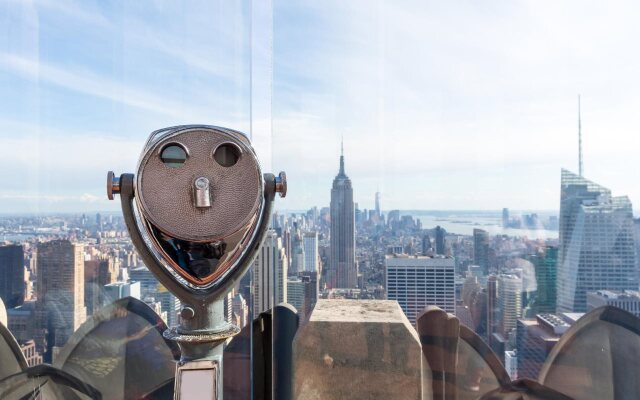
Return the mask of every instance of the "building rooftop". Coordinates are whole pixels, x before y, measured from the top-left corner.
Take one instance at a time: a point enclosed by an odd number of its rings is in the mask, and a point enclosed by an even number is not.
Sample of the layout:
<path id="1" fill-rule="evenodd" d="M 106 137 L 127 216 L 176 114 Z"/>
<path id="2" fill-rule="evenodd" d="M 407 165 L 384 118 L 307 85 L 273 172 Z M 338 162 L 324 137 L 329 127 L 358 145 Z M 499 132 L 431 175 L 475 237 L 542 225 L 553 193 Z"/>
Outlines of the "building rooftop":
<path id="1" fill-rule="evenodd" d="M 560 335 L 566 331 L 570 326 L 568 323 L 559 316 L 554 314 L 545 313 L 543 314 L 537 314 L 536 317 L 537 321 L 542 325 L 544 325 L 552 331 L 555 335 Z"/>
<path id="2" fill-rule="evenodd" d="M 546 342 L 557 342 L 562 334 L 556 332 L 556 331 L 545 324 L 540 322 L 540 320 L 536 319 L 519 319 L 518 323 L 522 324 L 527 327 L 527 331 L 529 332 L 529 335 L 537 337 L 542 340 Z"/>
<path id="3" fill-rule="evenodd" d="M 385 255 L 386 259 L 453 259 L 453 257 L 451 256 L 439 255 L 410 255 L 402 253 L 403 254 L 393 253 L 395 254 Z"/>
<path id="4" fill-rule="evenodd" d="M 640 291 L 628 290 L 619 291 L 611 290 L 600 290 L 590 293 L 603 297 L 607 299 L 633 299 L 640 300 Z"/>
<path id="5" fill-rule="evenodd" d="M 29 315 L 34 311 L 35 307 L 35 301 L 25 301 L 23 304 L 17 307 L 10 309 L 6 310 L 8 314 L 14 316 L 25 315 Z"/>
<path id="6" fill-rule="evenodd" d="M 540 314 L 537 314 L 535 319 L 518 319 L 519 323 L 525 326 L 535 335 L 546 341 L 557 341 L 561 335 L 567 331 L 584 313 L 561 313 L 559 314 L 544 313 Z"/>
<path id="7" fill-rule="evenodd" d="M 311 316 L 311 321 L 336 321 L 360 323 L 369 322 L 397 322 L 400 317 L 406 318 L 399 305 L 396 301 L 390 300 L 361 300 L 357 301 L 351 300 L 318 300 L 314 310 Z"/>
<path id="8" fill-rule="evenodd" d="M 139 282 L 135 281 L 127 282 L 117 281 L 119 282 L 115 282 L 104 285 L 106 287 L 121 287 L 129 285 L 133 285 Z"/>
<path id="9" fill-rule="evenodd" d="M 568 323 L 573 324 L 578 321 L 581 317 L 585 315 L 585 313 L 574 313 L 567 312 L 559 314 L 568 322 Z"/>

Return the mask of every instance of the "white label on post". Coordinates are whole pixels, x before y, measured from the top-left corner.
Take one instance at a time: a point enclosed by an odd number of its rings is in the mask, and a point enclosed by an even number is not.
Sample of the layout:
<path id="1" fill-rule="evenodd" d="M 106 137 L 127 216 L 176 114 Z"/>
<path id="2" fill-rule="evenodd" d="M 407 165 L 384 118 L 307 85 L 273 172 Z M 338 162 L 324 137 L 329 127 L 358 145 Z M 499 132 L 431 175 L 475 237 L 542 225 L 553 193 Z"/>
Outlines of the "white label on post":
<path id="1" fill-rule="evenodd" d="M 178 369 L 177 393 L 176 399 L 185 400 L 216 400 L 217 389 L 216 380 L 217 369 L 215 365 L 208 368 L 197 368 L 203 365 L 191 365 L 199 362 L 187 363 Z"/>

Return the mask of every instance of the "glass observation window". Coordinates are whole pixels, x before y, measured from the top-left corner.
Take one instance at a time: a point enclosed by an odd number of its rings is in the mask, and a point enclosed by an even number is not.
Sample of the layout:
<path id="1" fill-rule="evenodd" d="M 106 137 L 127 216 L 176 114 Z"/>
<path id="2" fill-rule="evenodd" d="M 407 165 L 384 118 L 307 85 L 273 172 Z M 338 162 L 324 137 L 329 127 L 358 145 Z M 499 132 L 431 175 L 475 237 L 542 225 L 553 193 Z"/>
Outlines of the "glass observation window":
<path id="1" fill-rule="evenodd" d="M 496 2 L 376 1 L 147 1 L 3 0 L 0 4 L 0 399 L 420 399 L 626 399 L 640 397 L 640 199 L 636 110 L 640 100 L 640 57 L 635 54 L 640 6 L 633 4 Z"/>

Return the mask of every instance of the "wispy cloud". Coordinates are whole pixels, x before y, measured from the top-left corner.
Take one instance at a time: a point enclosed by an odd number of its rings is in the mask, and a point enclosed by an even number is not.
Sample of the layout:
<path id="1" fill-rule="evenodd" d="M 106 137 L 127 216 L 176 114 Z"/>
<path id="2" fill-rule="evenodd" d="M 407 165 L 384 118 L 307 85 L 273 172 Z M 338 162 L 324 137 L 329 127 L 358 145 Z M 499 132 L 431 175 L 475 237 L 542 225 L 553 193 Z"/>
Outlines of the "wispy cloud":
<path id="1" fill-rule="evenodd" d="M 81 3 L 64 0 L 26 0 L 12 0 L 15 2 L 26 2 L 36 6 L 40 9 L 44 9 L 48 12 L 58 12 L 72 19 L 84 22 L 96 28 L 103 28 L 113 29 L 115 25 L 95 9 L 87 10 L 88 2 Z"/>
<path id="2" fill-rule="evenodd" d="M 106 171 L 113 170 L 120 173 L 130 171 L 134 168 L 142 145 L 142 139 L 115 137 L 97 132 L 73 133 L 44 128 L 36 124 L 6 120 L 0 120 L 0 129 L 2 135 L 0 179 L 5 183 L 0 190 L 0 207 L 4 212 L 13 211 L 17 212 L 45 210 L 52 211 L 63 208 L 67 210 L 80 209 L 114 209 L 115 205 L 107 202 L 105 188 Z"/>
<path id="3" fill-rule="evenodd" d="M 51 65 L 44 61 L 37 61 L 6 53 L 0 53 L 0 64 L 8 70 L 23 77 L 45 83 L 56 85 L 65 89 L 118 102 L 133 107 L 166 115 L 184 117 L 190 114 L 194 115 L 190 110 L 186 110 L 183 104 L 173 103 L 168 99 L 143 92 L 124 85 L 118 81 L 94 74 L 88 71 L 78 71 L 70 72 L 61 68 Z"/>
<path id="4" fill-rule="evenodd" d="M 128 45 L 152 50 L 173 58 L 188 67 L 205 73 L 211 76 L 232 79 L 237 77 L 237 63 L 234 57 L 249 57 L 250 44 L 246 36 L 250 29 L 247 23 L 234 24 L 222 23 L 229 19 L 237 18 L 248 21 L 249 14 L 241 4 L 223 4 L 218 7 L 202 4 L 207 8 L 211 7 L 210 12 L 180 13 L 183 9 L 181 4 L 130 4 L 111 17 L 118 19 L 119 24 L 106 16 L 101 8 L 95 4 L 66 0 L 55 1 L 49 0 L 37 0 L 30 5 L 45 13 L 55 13 L 89 28 L 94 32 L 101 32 L 106 36 L 124 35 Z M 185 43 L 185 31 L 176 32 L 165 24 L 160 30 L 155 17 L 177 21 L 184 19 L 184 24 L 190 24 L 189 34 L 205 40 L 189 40 Z M 238 52 L 238 46 L 245 42 L 246 48 Z M 217 56 L 224 56 L 227 62 L 220 62 Z M 23 0 L 11 0 L 17 3 Z"/>
<path id="5" fill-rule="evenodd" d="M 640 189 L 630 183 L 640 179 L 640 169 L 632 168 L 640 142 L 635 115 L 640 105 L 640 56 L 633 52 L 640 29 L 636 22 L 640 7 L 629 1 L 606 5 L 598 2 L 468 2 L 409 1 L 403 2 L 364 1 L 276 2 L 274 13 L 273 138 L 255 138 L 261 158 L 270 160 L 274 170 L 287 170 L 291 192 L 281 205 L 289 209 L 328 204 L 331 181 L 336 172 L 340 138 L 344 135 L 347 166 L 360 207 L 371 207 L 375 190 L 383 190 L 386 208 L 558 208 L 558 169 L 576 165 L 576 94 L 582 93 L 586 170 L 589 177 L 640 203 Z M 25 115 L 0 115 L 1 161 L 0 177 L 11 185 L 3 194 L 35 193 L 51 200 L 63 196 L 60 187 L 69 188 L 68 202 L 102 208 L 104 172 L 108 169 L 131 170 L 147 130 L 171 123 L 210 122 L 247 130 L 249 125 L 250 86 L 249 73 L 250 40 L 245 3 L 204 3 L 188 7 L 174 3 L 128 3 L 115 11 L 100 3 L 48 0 L 32 4 L 38 11 L 33 28 L 18 30 L 17 43 L 37 30 L 35 41 L 19 46 L 0 44 L 0 74 L 32 83 L 28 92 L 43 96 L 25 105 Z M 131 133 L 114 135 L 104 124 L 88 135 L 72 124 L 73 109 L 86 105 L 88 96 L 113 102 L 117 111 L 105 119 Z M 78 30 L 96 36 L 99 43 L 112 45 L 113 55 L 98 48 L 91 54 L 69 52 L 70 60 L 60 59 L 67 48 L 54 46 L 48 32 L 76 44 Z M 52 117 L 50 92 L 68 114 Z M 267 133 L 271 121 L 258 119 L 253 126 Z M 28 117 L 45 115 L 46 128 Z M 0 198 L 3 205 L 20 201 Z M 85 112 L 102 112 L 87 105 Z M 12 117 L 27 125 L 7 122 Z M 255 56 L 266 49 L 253 49 Z"/>

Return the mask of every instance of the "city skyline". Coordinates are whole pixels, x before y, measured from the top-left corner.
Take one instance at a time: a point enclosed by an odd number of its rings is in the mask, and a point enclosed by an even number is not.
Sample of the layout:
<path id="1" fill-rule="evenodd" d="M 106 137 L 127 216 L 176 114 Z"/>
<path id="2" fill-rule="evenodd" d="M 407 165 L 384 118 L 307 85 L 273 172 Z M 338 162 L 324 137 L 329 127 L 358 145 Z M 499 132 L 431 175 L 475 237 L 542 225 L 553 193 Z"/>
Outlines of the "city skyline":
<path id="1" fill-rule="evenodd" d="M 609 190 L 568 171 L 562 173 L 562 210 L 568 221 L 581 221 L 580 214 L 617 207 L 616 216 L 598 217 L 569 229 L 562 218 L 560 238 L 543 239 L 509 234 L 492 234 L 489 230 L 475 229 L 465 234 L 422 223 L 419 219 L 394 211 L 382 216 L 375 210 L 354 213 L 350 193 L 351 183 L 345 171 L 345 158 L 341 154 L 340 165 L 333 190 L 334 208 L 311 209 L 295 215 L 274 213 L 272 226 L 254 264 L 253 273 L 246 275 L 226 298 L 227 319 L 244 325 L 250 316 L 281 302 L 294 303 L 304 324 L 312 313 L 316 299 L 382 299 L 397 300 L 402 311 L 412 325 L 425 306 L 438 306 L 485 339 L 503 362 L 513 367 L 514 373 L 532 374 L 551 349 L 545 346 L 542 357 L 538 352 L 536 323 L 559 338 L 545 321 L 562 317 L 567 310 L 576 320 L 584 311 L 581 306 L 555 307 L 556 298 L 562 303 L 566 293 L 561 284 L 554 286 L 568 274 L 554 272 L 560 250 L 565 248 L 566 238 L 580 235 L 589 255 L 597 251 L 614 265 L 631 254 L 634 237 L 630 229 L 640 229 L 640 220 L 630 220 L 630 204 L 625 196 L 613 197 Z M 162 291 L 131 245 L 122 218 L 98 214 L 56 218 L 4 219 L 0 225 L 12 230 L 21 225 L 48 233 L 45 237 L 23 236 L 23 261 L 25 285 L 22 289 L 25 305 L 7 309 L 10 329 L 15 332 L 26 352 L 32 336 L 37 350 L 48 360 L 55 356 L 70 334 L 56 327 L 56 319 L 48 325 L 43 310 L 54 309 L 78 320 L 94 315 L 103 304 L 130 295 L 150 305 L 169 326 L 177 324 L 180 303 L 168 292 Z M 75 249 L 74 267 L 84 259 L 84 287 L 78 285 L 72 290 L 78 307 L 66 309 L 42 293 L 42 282 L 49 282 L 54 290 L 61 282 L 50 277 L 69 274 L 62 251 L 46 252 L 47 247 L 57 247 L 59 243 Z M 332 285 L 334 248 L 350 249 L 334 240 L 335 231 L 347 227 L 353 218 L 358 245 L 355 249 L 357 283 Z M 618 284 L 619 273 L 639 268 L 635 263 L 619 267 L 598 293 L 590 292 L 599 288 L 588 286 L 587 296 L 635 311 L 638 303 L 637 280 L 622 293 Z M 507 210 L 495 213 L 506 227 L 518 225 L 518 217 Z M 576 275 L 588 277 L 595 273 L 593 262 L 585 259 Z M 606 239 L 596 234 L 606 225 L 617 226 L 624 221 L 620 229 L 607 229 Z M 520 223 L 542 222 L 535 215 L 525 215 Z M 600 251 L 612 241 L 618 243 L 612 251 Z M 306 267 L 316 262 L 319 270 L 310 272 Z M 347 218 L 334 215 L 346 209 Z M 42 347 L 50 339 L 54 346 Z M 569 217 L 578 209 L 578 218 Z M 35 312 L 36 319 L 26 323 Z M 64 282 L 82 283 L 75 279 Z"/>
<path id="2" fill-rule="evenodd" d="M 0 180 L 0 399 L 8 396 L 140 398 L 189 397 L 206 392 L 213 398 L 432 398 L 564 397 L 575 399 L 628 398 L 640 392 L 635 376 L 640 368 L 640 187 L 637 110 L 640 105 L 640 54 L 633 51 L 640 33 L 640 3 L 629 0 L 607 3 L 595 0 L 444 2 L 434 0 L 372 1 L 219 0 L 127 2 L 88 0 L 4 0 L 0 10 Z M 228 222 L 247 188 L 258 194 L 243 226 L 223 235 L 179 216 Z M 196 124 L 242 132 L 246 139 L 202 131 L 189 139 L 174 135 L 139 155 L 152 130 Z M 182 178 L 182 190 L 170 182 L 149 188 L 141 171 L 146 164 Z M 206 267 L 219 266 L 209 280 L 196 279 Z"/>

